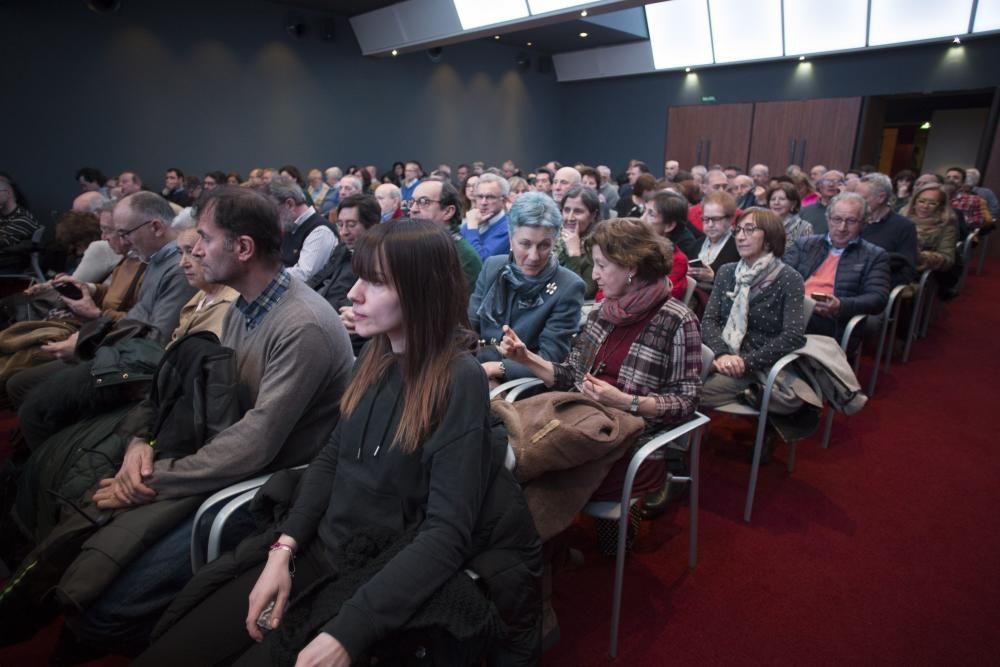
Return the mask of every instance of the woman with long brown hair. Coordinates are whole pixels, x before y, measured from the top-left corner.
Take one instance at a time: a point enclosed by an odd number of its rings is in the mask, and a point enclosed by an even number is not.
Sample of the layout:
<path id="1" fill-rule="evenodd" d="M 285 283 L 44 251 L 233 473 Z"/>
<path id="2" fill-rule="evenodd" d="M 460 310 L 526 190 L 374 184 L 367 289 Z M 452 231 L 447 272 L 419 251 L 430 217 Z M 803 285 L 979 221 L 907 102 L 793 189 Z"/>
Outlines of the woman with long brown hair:
<path id="1" fill-rule="evenodd" d="M 497 483 L 503 483 L 502 511 L 520 531 L 532 525 L 518 487 L 490 446 L 488 381 L 478 362 L 466 350 L 472 341 L 462 299 L 464 281 L 452 239 L 431 222 L 404 220 L 377 225 L 359 240 L 352 263 L 358 280 L 350 293 L 358 333 L 371 339 L 358 360 L 353 379 L 341 401 L 341 418 L 330 440 L 303 475 L 292 508 L 276 532 L 281 534 L 267 551 L 267 562 L 228 582 L 183 617 L 138 660 L 140 664 L 178 664 L 184 660 L 198 664 L 279 664 L 298 651 L 299 664 L 347 665 L 368 663 L 366 657 L 376 644 L 404 626 L 439 589 L 461 573 L 469 559 L 493 543 L 498 531 L 492 511 Z M 361 545 L 390 540 L 375 559 L 379 566 L 366 577 L 343 566 L 359 559 Z M 531 549 L 538 550 L 537 534 L 518 555 L 512 570 L 531 564 Z M 338 578 L 360 578 L 353 593 L 344 595 Z"/>

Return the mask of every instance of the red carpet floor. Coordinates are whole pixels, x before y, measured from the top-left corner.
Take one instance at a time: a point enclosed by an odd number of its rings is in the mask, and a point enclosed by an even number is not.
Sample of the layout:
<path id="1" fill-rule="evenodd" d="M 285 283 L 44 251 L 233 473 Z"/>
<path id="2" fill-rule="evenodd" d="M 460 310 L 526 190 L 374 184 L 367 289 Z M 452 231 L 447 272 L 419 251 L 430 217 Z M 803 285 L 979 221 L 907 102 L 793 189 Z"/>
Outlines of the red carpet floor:
<path id="1" fill-rule="evenodd" d="M 983 276 L 970 276 L 964 293 L 952 303 L 938 304 L 928 337 L 915 343 L 910 364 L 896 364 L 881 378 L 874 399 L 854 418 L 836 418 L 830 448 L 824 451 L 815 439 L 799 444 L 795 472 L 789 476 L 783 465 L 787 451 L 779 446 L 775 464 L 762 468 L 751 525 L 741 521 L 749 469 L 745 454 L 752 436 L 750 421 L 717 416 L 703 445 L 699 561 L 694 571 L 686 568 L 687 506 L 645 527 L 626 568 L 618 664 L 633 666 L 675 664 L 712 665 L 1000 665 L 1000 521 L 1000 444 L 993 419 L 997 404 L 1000 261 L 990 257 Z M 585 562 L 555 575 L 554 606 L 560 618 L 562 640 L 543 660 L 549 666 L 606 665 L 613 561 L 594 552 L 590 533 L 580 527 L 572 541 L 585 551 Z M 861 367 L 866 380 L 870 365 Z"/>
<path id="2" fill-rule="evenodd" d="M 993 383 L 1000 369 L 995 338 L 1000 329 L 1000 258 L 989 259 L 983 277 L 970 276 L 964 295 L 938 307 L 927 338 L 917 342 L 909 365 L 896 364 L 880 379 L 877 395 L 858 416 L 836 419 L 830 449 L 821 450 L 816 439 L 799 444 L 796 471 L 789 477 L 782 464 L 786 451 L 779 447 L 775 463 L 762 468 L 752 524 L 742 523 L 742 509 L 749 469 L 746 444 L 752 437 L 750 422 L 737 419 L 713 420 L 703 450 L 698 568 L 688 571 L 686 505 L 643 527 L 634 555 L 627 560 L 620 651 L 616 664 L 637 666 L 673 663 L 699 665 L 996 665 L 1000 660 L 1000 540 L 996 510 L 1000 503 L 1000 452 L 992 418 L 997 392 Z M 542 661 L 547 666 L 606 665 L 613 561 L 595 553 L 590 529 L 584 523 L 573 530 L 570 541 L 585 552 L 585 561 L 556 574 L 554 603 L 561 622 L 562 640 Z M 53 626 L 30 644 L 0 651 L 0 666 L 43 664 L 57 631 Z M 94 664 L 119 665 L 117 658 Z"/>

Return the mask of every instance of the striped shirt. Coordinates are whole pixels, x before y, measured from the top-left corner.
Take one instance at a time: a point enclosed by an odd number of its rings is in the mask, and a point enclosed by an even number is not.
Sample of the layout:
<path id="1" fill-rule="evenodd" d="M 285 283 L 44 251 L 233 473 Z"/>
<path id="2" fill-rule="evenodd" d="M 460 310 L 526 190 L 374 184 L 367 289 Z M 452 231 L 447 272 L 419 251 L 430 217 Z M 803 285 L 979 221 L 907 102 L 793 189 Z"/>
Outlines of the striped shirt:
<path id="1" fill-rule="evenodd" d="M 702 342 L 697 319 L 692 312 L 677 299 L 668 298 L 631 344 L 621 365 L 616 384 L 617 388 L 627 394 L 653 397 L 656 402 L 656 417 L 646 419 L 648 429 L 656 429 L 686 421 L 693 415 L 699 400 L 702 384 Z M 601 306 L 591 311 L 565 363 L 553 363 L 556 389 L 569 390 L 591 370 L 599 350 L 615 326 L 601 318 Z"/>
<path id="2" fill-rule="evenodd" d="M 30 240 L 35 231 L 41 226 L 30 212 L 22 207 L 18 206 L 8 215 L 0 214 L 0 250 L 6 250 L 23 241 Z"/>
<path id="3" fill-rule="evenodd" d="M 247 302 L 242 295 L 237 299 L 235 306 L 243 314 L 246 331 L 252 331 L 258 326 L 265 316 L 282 298 L 290 285 L 291 277 L 286 269 L 282 268 L 256 299 L 251 302 Z"/>

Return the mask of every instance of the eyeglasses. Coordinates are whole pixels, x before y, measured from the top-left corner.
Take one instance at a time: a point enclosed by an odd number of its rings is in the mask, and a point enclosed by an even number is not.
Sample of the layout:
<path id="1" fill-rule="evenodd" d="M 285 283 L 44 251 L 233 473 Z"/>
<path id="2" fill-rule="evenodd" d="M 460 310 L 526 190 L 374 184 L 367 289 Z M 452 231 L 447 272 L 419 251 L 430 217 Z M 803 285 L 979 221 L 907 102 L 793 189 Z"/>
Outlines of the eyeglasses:
<path id="1" fill-rule="evenodd" d="M 736 234 L 742 233 L 747 236 L 753 235 L 757 231 L 762 229 L 754 224 L 748 224 L 746 225 L 741 225 L 736 227 Z"/>
<path id="2" fill-rule="evenodd" d="M 720 224 L 726 222 L 729 218 L 726 216 L 703 216 L 702 220 L 705 223 Z"/>
<path id="3" fill-rule="evenodd" d="M 129 229 L 125 230 L 117 231 L 117 234 L 120 239 L 127 239 L 129 235 L 141 228 L 155 221 L 157 219 L 151 219 L 144 222 Z"/>
<path id="4" fill-rule="evenodd" d="M 428 207 L 432 203 L 440 203 L 441 200 L 432 199 L 426 196 L 422 196 L 411 200 L 410 205 L 411 208 L 416 207 L 421 208 Z"/>
<path id="5" fill-rule="evenodd" d="M 498 200 L 501 198 L 497 195 L 489 194 L 477 194 L 474 196 L 477 201 L 486 201 L 493 202 Z"/>
<path id="6" fill-rule="evenodd" d="M 828 220 L 830 225 L 841 226 L 839 225 L 855 226 L 861 224 L 861 220 L 854 218 L 845 218 L 838 216 L 831 216 Z"/>

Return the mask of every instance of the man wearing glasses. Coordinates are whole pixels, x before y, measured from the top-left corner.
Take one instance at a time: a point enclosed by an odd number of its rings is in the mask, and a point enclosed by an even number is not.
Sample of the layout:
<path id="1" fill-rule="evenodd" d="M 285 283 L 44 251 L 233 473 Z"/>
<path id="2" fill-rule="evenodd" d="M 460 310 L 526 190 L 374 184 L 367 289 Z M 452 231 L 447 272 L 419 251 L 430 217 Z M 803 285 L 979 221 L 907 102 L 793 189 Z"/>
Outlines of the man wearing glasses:
<path id="1" fill-rule="evenodd" d="M 179 262 L 179 252 L 171 225 L 173 210 L 165 199 L 153 192 L 139 192 L 121 199 L 112 212 L 113 233 L 118 237 L 123 255 L 131 250 L 147 265 L 135 305 L 126 313 L 122 321 L 132 320 L 150 325 L 151 329 L 147 336 L 165 345 L 178 325 L 181 308 L 196 291 L 186 280 Z M 61 359 L 22 371 L 7 381 L 8 396 L 19 409 L 20 428 L 29 446 L 33 448 L 41 445 L 47 437 L 66 424 L 54 424 L 51 418 L 54 397 L 46 389 L 58 386 L 64 389 L 64 394 L 79 402 L 85 402 L 85 388 L 92 385 L 91 362 L 71 364 Z M 61 412 L 66 415 L 75 415 L 68 407 Z M 39 386 L 45 380 L 46 386 Z"/>
<path id="2" fill-rule="evenodd" d="M 461 234 L 476 251 L 482 260 L 495 255 L 503 255 L 510 252 L 509 234 L 506 211 L 506 202 L 509 189 L 509 182 L 497 174 L 484 173 L 476 185 L 474 208 L 467 212 L 467 217 L 461 228 Z"/>
<path id="3" fill-rule="evenodd" d="M 868 216 L 868 208 L 864 198 L 855 193 L 844 193 L 833 197 L 827 210 L 828 233 L 821 235 L 812 235 L 801 238 L 786 251 L 784 261 L 805 279 L 805 294 L 816 302 L 812 317 L 807 324 L 806 332 L 839 337 L 850 318 L 858 314 L 877 315 L 883 311 L 888 300 L 890 287 L 888 254 L 881 248 L 862 239 L 861 235 Z"/>
<path id="4" fill-rule="evenodd" d="M 823 234 L 827 233 L 826 220 L 826 212 L 831 199 L 843 191 L 844 179 L 844 174 L 836 170 L 829 170 L 824 172 L 816 182 L 819 199 L 814 203 L 801 209 L 798 215 L 812 225 L 814 233 Z"/>
<path id="5" fill-rule="evenodd" d="M 432 180 L 427 180 L 420 183 L 414 191 L 410 204 L 410 217 L 414 219 L 427 219 L 447 229 L 454 242 L 468 291 L 467 295 L 472 293 L 477 279 L 482 268 L 482 261 L 478 253 L 461 234 L 462 207 L 459 192 L 451 183 Z"/>

